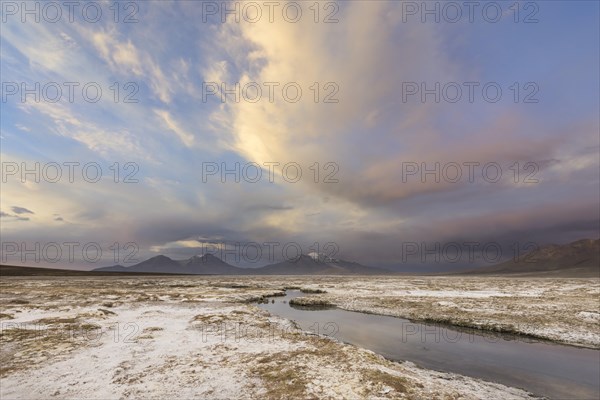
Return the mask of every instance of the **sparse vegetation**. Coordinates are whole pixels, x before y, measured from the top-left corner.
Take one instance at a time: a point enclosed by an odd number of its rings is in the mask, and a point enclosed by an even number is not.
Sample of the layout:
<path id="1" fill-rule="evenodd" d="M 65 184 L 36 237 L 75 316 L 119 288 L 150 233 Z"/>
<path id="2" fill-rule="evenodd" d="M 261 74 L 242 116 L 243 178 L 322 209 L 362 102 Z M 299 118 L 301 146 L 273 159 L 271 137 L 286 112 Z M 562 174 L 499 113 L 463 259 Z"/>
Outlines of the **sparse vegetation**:
<path id="1" fill-rule="evenodd" d="M 165 329 L 161 327 L 148 327 L 144 329 L 143 332 L 151 332 L 162 331 Z"/>
<path id="2" fill-rule="evenodd" d="M 374 392 L 381 392 L 384 387 L 388 387 L 394 390 L 398 394 L 407 393 L 410 385 L 409 381 L 407 379 L 384 372 L 380 370 L 366 369 L 362 371 L 363 379 L 373 384 L 375 388 Z"/>
<path id="3" fill-rule="evenodd" d="M 302 288 L 301 291 L 306 294 L 320 294 L 327 293 L 325 290 L 310 288 Z"/>
<path id="4" fill-rule="evenodd" d="M 80 373 L 91 375 L 130 396 L 146 397 L 148 380 L 167 380 L 170 390 L 165 396 L 182 393 L 182 388 L 197 384 L 199 397 L 244 393 L 244 397 L 267 398 L 468 398 L 527 398 L 526 392 L 462 377 L 457 380 L 451 376 L 389 361 L 375 354 L 319 336 L 304 334 L 294 322 L 272 317 L 248 302 L 273 301 L 272 295 L 284 295 L 283 287 L 312 293 L 289 302 L 296 307 L 339 307 L 366 312 L 407 316 L 415 320 L 426 320 L 491 330 L 524 332 L 518 321 L 527 321 L 529 328 L 563 325 L 584 332 L 597 332 L 600 285 L 596 281 L 554 280 L 529 281 L 471 278 L 462 278 L 450 283 L 439 278 L 323 277 L 244 277 L 234 284 L 229 277 L 159 277 L 146 279 L 53 279 L 29 281 L 25 279 L 0 281 L 6 307 L 0 318 L 27 320 L 27 312 L 36 317 L 29 320 L 44 327 L 42 333 L 16 326 L 1 332 L 0 363 L 4 390 L 18 380 L 24 393 L 44 389 L 45 393 L 59 393 L 66 397 L 94 397 L 93 382 L 88 392 L 75 392 L 88 386 L 66 387 L 61 379 L 43 379 L 47 376 L 58 376 L 54 366 L 60 360 L 73 369 L 60 372 L 72 374 L 88 365 L 90 369 Z M 109 355 L 101 352 L 109 343 L 113 352 Z M 25 289 L 35 305 L 22 298 Z M 223 386 L 231 385 L 231 392 L 223 392 Z M 187 328 L 173 330 L 173 325 Z M 225 327 L 224 333 L 214 327 Z"/>
<path id="5" fill-rule="evenodd" d="M 308 297 L 298 297 L 290 300 L 289 302 L 290 306 L 301 308 L 320 309 L 326 309 L 335 307 L 336 306 L 326 300 L 320 298 Z"/>
<path id="6" fill-rule="evenodd" d="M 27 300 L 21 299 L 14 299 L 7 302 L 10 304 L 17 304 L 19 305 L 27 304 L 31 303 Z"/>

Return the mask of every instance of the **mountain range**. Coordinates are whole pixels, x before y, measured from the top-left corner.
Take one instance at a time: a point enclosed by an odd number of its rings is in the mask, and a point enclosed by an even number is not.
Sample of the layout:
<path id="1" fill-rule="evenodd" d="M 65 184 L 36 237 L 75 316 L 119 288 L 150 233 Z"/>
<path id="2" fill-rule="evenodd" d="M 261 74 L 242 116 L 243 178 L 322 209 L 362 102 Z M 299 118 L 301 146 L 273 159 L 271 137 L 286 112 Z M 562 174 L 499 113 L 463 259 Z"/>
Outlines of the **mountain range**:
<path id="1" fill-rule="evenodd" d="M 175 260 L 163 255 L 159 255 L 129 267 L 118 265 L 107 267 L 97 268 L 92 271 L 101 272 L 132 272 L 186 274 L 242 275 L 378 275 L 390 274 L 394 272 L 384 269 L 365 266 L 355 262 L 335 259 L 318 255 L 302 255 L 296 259 L 288 260 L 258 268 L 241 268 L 230 265 L 212 254 L 206 254 L 202 256 L 194 256 L 185 260 Z"/>
<path id="2" fill-rule="evenodd" d="M 600 239 L 584 239 L 562 245 L 547 245 L 534 250 L 515 260 L 511 260 L 492 266 L 460 272 L 460 274 L 527 275 L 538 275 L 562 277 L 600 277 Z"/>
<path id="3" fill-rule="evenodd" d="M 127 268 L 120 265 L 99 268 L 89 271 L 66 270 L 5 265 L 0 265 L 0 276 L 54 275 L 101 275 L 112 274 L 123 275 L 156 274 L 203 274 L 226 275 L 384 275 L 397 273 L 386 269 L 370 267 L 353 262 L 331 258 L 312 253 L 293 260 L 285 261 L 258 268 L 241 268 L 233 266 L 210 254 L 195 256 L 185 260 L 174 260 L 163 255 L 156 256 Z M 591 277 L 600 278 L 600 239 L 583 239 L 568 244 L 543 246 L 515 260 L 511 260 L 492 266 L 454 272 L 448 272 L 443 275 L 475 275 L 569 277 Z"/>

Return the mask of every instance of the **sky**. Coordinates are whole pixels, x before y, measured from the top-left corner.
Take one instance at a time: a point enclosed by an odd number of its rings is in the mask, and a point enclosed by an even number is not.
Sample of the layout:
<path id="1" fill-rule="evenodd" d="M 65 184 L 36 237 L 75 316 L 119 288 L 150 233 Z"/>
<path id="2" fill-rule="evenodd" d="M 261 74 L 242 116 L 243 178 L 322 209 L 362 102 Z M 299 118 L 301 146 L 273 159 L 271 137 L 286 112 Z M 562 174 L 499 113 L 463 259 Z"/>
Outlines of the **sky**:
<path id="1" fill-rule="evenodd" d="M 75 2 L 71 9 L 60 2 L 8 2 L 2 2 L 1 45 L 1 136 L 2 186 L 0 194 L 2 263 L 84 269 L 117 264 L 130 265 L 161 253 L 177 260 L 211 252 L 238 266 L 258 267 L 294 254 L 315 251 L 369 265 L 416 271 L 442 270 L 494 263 L 533 247 L 600 236 L 599 4 L 594 1 L 476 2 L 472 11 L 462 2 L 347 1 L 253 2 L 148 1 L 144 2 Z M 500 247 L 500 258 L 490 254 Z"/>

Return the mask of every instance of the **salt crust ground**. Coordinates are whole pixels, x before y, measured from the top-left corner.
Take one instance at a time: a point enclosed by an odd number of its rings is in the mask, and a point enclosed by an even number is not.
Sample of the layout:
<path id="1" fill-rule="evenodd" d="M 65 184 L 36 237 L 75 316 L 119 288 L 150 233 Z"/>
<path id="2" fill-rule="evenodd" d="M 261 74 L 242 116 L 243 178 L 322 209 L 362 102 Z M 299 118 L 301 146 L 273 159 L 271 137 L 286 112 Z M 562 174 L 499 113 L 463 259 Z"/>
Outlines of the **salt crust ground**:
<path id="1" fill-rule="evenodd" d="M 474 310 L 483 298 L 485 315 L 497 315 L 489 311 L 492 298 L 505 300 L 514 297 L 518 290 L 502 281 L 463 279 L 453 284 L 437 278 L 387 278 L 221 277 L 99 278 L 3 278 L 0 282 L 1 325 L 0 372 L 0 398 L 5 399 L 79 398 L 96 399 L 139 398 L 324 398 L 495 399 L 520 399 L 533 397 L 522 390 L 462 376 L 422 369 L 411 363 L 391 362 L 369 351 L 301 331 L 292 322 L 270 315 L 249 302 L 291 286 L 326 290 L 325 294 L 310 294 L 351 309 L 399 315 L 418 307 L 399 308 L 403 301 L 447 302 L 431 308 L 443 310 L 468 304 Z M 598 300 L 598 283 L 593 281 L 543 282 L 536 284 L 522 283 L 523 292 L 538 303 L 551 296 L 550 311 L 562 305 L 548 292 L 565 293 L 571 307 L 570 319 L 581 318 L 583 326 L 598 327 L 597 311 L 582 293 Z M 521 315 L 525 302 L 516 300 L 509 309 L 516 315 Z M 554 311 L 547 316 L 552 323 Z"/>
<path id="2" fill-rule="evenodd" d="M 600 279 L 518 278 L 429 277 L 425 278 L 374 278 L 362 280 L 348 280 L 332 283 L 325 282 L 306 286 L 327 291 L 327 293 L 310 295 L 316 299 L 328 302 L 347 310 L 394 316 L 420 321 L 436 322 L 485 330 L 515 333 L 582 347 L 600 348 Z"/>

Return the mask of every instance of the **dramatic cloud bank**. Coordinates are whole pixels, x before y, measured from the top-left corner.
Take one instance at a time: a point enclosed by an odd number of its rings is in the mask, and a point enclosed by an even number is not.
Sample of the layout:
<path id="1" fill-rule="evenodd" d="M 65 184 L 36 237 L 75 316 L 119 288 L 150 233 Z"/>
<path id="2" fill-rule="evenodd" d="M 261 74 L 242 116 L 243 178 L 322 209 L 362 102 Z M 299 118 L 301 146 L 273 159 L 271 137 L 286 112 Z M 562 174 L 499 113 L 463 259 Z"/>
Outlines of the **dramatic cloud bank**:
<path id="1" fill-rule="evenodd" d="M 73 263 L 61 258 L 56 264 L 73 268 L 109 265 L 124 260 L 111 249 L 135 245 L 138 261 L 160 253 L 176 258 L 256 242 L 298 243 L 306 253 L 334 241 L 337 256 L 371 265 L 403 267 L 405 243 L 497 242 L 508 248 L 516 243 L 560 243 L 587 237 L 598 238 L 600 227 L 600 125 L 598 111 L 598 3 L 543 2 L 537 23 L 522 23 L 507 8 L 494 24 L 475 14 L 475 21 L 439 22 L 409 13 L 401 1 L 322 3 L 318 19 L 309 3 L 302 3 L 302 17 L 296 23 L 282 17 L 283 1 L 270 22 L 266 12 L 256 21 L 230 16 L 221 22 L 221 2 L 138 2 L 134 23 L 115 22 L 109 3 L 99 2 L 106 14 L 94 24 L 77 15 L 76 22 L 21 21 L 20 15 L 3 14 L 2 49 L 3 102 L 1 133 L 3 176 L 0 204 L 2 243 L 18 243 L 19 249 L 3 246 L 3 262 L 34 265 L 32 257 L 22 262 L 22 250 L 54 242 L 97 243 L 104 250 L 101 260 L 89 264 L 76 251 Z M 229 259 L 234 265 L 257 266 L 270 262 L 263 256 L 254 261 Z M 40 101 L 31 94 L 22 98 L 22 87 L 33 88 L 40 84 Z M 499 101 L 491 101 L 497 87 L 503 91 Z M 331 13 L 338 22 L 323 23 Z M 57 85 L 63 94 L 53 102 Z M 101 97 L 90 101 L 99 86 Z M 231 171 L 239 167 L 239 183 Z"/>

